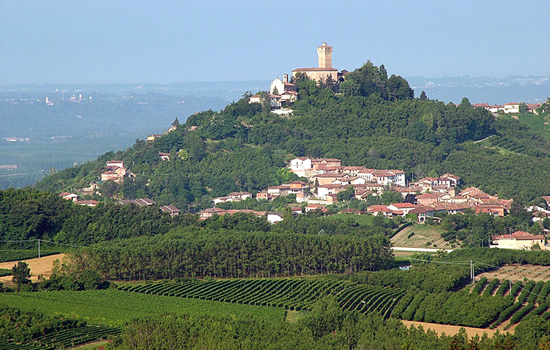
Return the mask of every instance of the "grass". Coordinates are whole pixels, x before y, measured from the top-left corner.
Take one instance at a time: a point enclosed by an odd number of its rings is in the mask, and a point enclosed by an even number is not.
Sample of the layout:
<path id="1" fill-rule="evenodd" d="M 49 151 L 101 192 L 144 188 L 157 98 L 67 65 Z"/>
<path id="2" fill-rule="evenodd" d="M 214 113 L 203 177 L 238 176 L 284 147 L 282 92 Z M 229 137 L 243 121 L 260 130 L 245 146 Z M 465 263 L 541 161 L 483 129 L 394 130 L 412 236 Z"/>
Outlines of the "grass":
<path id="1" fill-rule="evenodd" d="M 399 247 L 405 247 L 426 248 L 427 243 L 432 242 L 428 248 L 450 248 L 450 245 L 441 238 L 441 234 L 444 230 L 439 226 L 433 226 L 425 224 L 415 224 L 404 229 L 391 239 L 394 246 Z M 409 235 L 413 232 L 415 233 L 409 239 Z M 434 242 L 436 246 L 433 245 Z"/>
<path id="2" fill-rule="evenodd" d="M 177 314 L 199 314 L 232 316 L 237 315 L 250 315 L 258 318 L 284 320 L 285 312 L 283 308 L 244 305 L 211 301 L 123 292 L 116 290 L 94 290 L 92 291 L 65 291 L 43 292 L 13 293 L 0 293 L 0 303 L 24 310 L 35 310 L 50 315 L 60 315 L 72 318 L 82 319 L 91 324 L 99 324 L 120 327 L 133 318 L 159 315 L 168 313 Z"/>
<path id="3" fill-rule="evenodd" d="M 533 131 L 543 136 L 548 140 L 550 140 L 550 126 L 544 123 L 544 116 L 540 115 L 528 114 L 519 114 L 518 119 L 522 124 L 526 125 Z"/>
<path id="4" fill-rule="evenodd" d="M 338 220 L 344 221 L 348 220 L 352 220 L 356 223 L 362 225 L 368 225 L 372 224 L 374 217 L 373 215 L 360 215 L 340 214 L 335 214 L 337 215 L 333 215 L 322 217 L 321 216 L 321 220 L 333 221 Z"/>
<path id="5" fill-rule="evenodd" d="M 306 316 L 307 314 L 307 312 L 306 311 L 302 311 L 288 310 L 286 314 L 286 321 L 290 323 L 294 323 L 300 320 Z"/>

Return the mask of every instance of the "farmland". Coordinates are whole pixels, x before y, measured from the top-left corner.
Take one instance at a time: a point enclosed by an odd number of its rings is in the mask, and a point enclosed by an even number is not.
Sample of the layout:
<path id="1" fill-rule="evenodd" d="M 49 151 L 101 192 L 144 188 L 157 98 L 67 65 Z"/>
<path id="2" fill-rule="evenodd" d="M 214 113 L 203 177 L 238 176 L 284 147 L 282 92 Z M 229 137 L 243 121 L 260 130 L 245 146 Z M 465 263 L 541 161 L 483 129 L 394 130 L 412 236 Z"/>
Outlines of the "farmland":
<path id="1" fill-rule="evenodd" d="M 391 241 L 394 246 L 401 247 L 428 248 L 451 248 L 450 244 L 442 239 L 441 234 L 443 231 L 440 226 L 435 226 L 424 224 L 415 224 L 404 229 L 392 238 Z"/>
<path id="2" fill-rule="evenodd" d="M 114 290 L 72 291 L 18 293 L 17 294 L 5 293 L 0 294 L 0 303 L 27 311 L 36 310 L 48 315 L 59 315 L 84 320 L 90 324 L 101 324 L 111 326 L 120 327 L 133 318 L 159 315 L 168 313 L 177 314 L 236 315 L 251 315 L 261 319 L 276 319 L 283 320 L 285 313 L 283 308 L 222 303 L 214 301 L 190 299 L 132 293 Z"/>
<path id="3" fill-rule="evenodd" d="M 505 265 L 495 270 L 488 272 L 483 273 L 478 276 L 481 277 L 485 277 L 490 280 L 496 278 L 503 280 L 510 280 L 514 282 L 518 281 L 522 281 L 526 279 L 530 280 L 539 281 L 545 281 L 550 280 L 550 266 L 533 265 L 527 264 L 523 265 L 515 264 Z"/>
<path id="4" fill-rule="evenodd" d="M 338 281 L 320 278 L 284 278 L 278 279 L 225 280 L 202 282 L 160 283 L 123 287 L 119 288 L 125 291 L 159 295 L 163 295 L 221 301 L 241 304 L 275 306 L 293 310 L 311 310 L 317 300 L 329 295 L 334 296 L 342 309 L 347 310 L 356 310 L 360 312 L 376 312 L 386 317 L 390 315 L 394 306 L 405 292 L 402 290 L 363 285 L 347 281 Z"/>

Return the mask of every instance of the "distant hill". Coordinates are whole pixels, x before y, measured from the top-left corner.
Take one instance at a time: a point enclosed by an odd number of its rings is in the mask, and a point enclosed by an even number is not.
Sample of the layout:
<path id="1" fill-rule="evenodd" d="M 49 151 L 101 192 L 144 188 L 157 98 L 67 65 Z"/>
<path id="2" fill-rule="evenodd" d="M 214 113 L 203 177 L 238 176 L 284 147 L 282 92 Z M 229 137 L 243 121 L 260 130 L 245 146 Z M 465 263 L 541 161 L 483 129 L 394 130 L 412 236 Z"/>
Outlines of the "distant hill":
<path id="1" fill-rule="evenodd" d="M 509 118 L 496 118 L 484 109 L 472 107 L 467 98 L 458 105 L 431 100 L 412 90 L 404 78 L 394 75 L 389 77 L 383 66 L 377 67 L 369 62 L 347 76 L 345 82 L 318 85 L 302 77 L 296 81 L 299 99 L 291 108 L 295 111 L 289 118 L 272 114 L 268 104 L 249 103 L 246 97 L 229 105 L 221 111 L 204 111 L 193 115 L 175 131 L 165 135 L 152 142 L 138 141 L 129 150 L 107 153 L 96 161 L 49 176 L 37 186 L 42 189 L 57 191 L 76 189 L 97 180 L 107 160 L 122 159 L 136 176 L 119 185 L 108 184 L 108 192 L 122 198 L 151 197 L 160 204 L 173 204 L 181 208 L 200 208 L 202 203 L 210 203 L 210 198 L 241 190 L 253 192 L 285 181 L 279 170 L 294 156 L 328 157 L 341 159 L 344 165 L 360 165 L 372 168 L 406 170 L 410 179 L 450 172 L 462 177 L 467 185 L 475 185 L 492 194 L 526 200 L 545 194 L 550 170 L 550 142 L 516 120 Z M 160 160 L 159 152 L 170 153 L 170 161 Z M 475 142 L 492 135 L 496 136 L 481 142 Z"/>
<path id="2" fill-rule="evenodd" d="M 472 103 L 504 104 L 511 102 L 542 103 L 550 96 L 550 76 L 513 76 L 501 78 L 481 77 L 473 77 L 465 76 L 463 77 L 439 77 L 435 78 L 417 77 L 407 77 L 411 85 L 417 92 L 424 91 L 430 98 L 439 100 L 445 102 L 450 102 L 459 103 L 463 97 L 468 97 Z"/>
<path id="3" fill-rule="evenodd" d="M 133 144 L 138 137 L 144 139 L 149 133 L 158 133 L 177 118 L 183 122 L 193 113 L 207 109 L 219 110 L 229 102 L 218 97 L 180 97 L 156 93 L 136 93 L 132 95 L 115 95 L 91 92 L 84 90 L 42 91 L 40 88 L 20 91 L 4 91 L 0 93 L 0 165 L 12 167 L 7 170 L 0 168 L 0 188 L 17 187 L 32 185 L 47 172 L 54 168 L 59 170 L 94 159 L 105 152 L 125 149 Z M 17 141 L 6 141 L 15 137 Z"/>

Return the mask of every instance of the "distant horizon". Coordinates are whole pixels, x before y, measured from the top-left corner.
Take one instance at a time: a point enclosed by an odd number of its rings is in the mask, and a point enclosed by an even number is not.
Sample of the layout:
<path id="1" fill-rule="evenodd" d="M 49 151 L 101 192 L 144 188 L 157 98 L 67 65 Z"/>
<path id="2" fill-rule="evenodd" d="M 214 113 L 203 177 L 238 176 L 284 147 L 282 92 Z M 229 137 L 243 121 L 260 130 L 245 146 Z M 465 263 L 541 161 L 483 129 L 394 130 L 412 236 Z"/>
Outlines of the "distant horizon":
<path id="1" fill-rule="evenodd" d="M 60 85 L 141 85 L 162 85 L 185 84 L 216 83 L 235 83 L 258 82 L 270 82 L 277 77 L 281 78 L 282 74 L 269 79 L 259 79 L 223 80 L 207 80 L 185 81 L 161 82 L 148 82 L 144 81 L 134 82 L 55 82 L 33 83 L 0 84 L 0 88 L 16 86 L 37 86 Z M 482 79 L 494 79 L 527 78 L 546 78 L 550 79 L 550 74 L 533 74 L 529 75 L 525 74 L 514 74 L 502 76 L 496 76 L 482 75 L 476 76 L 465 74 L 467 75 L 458 75 L 454 76 L 450 75 L 436 76 L 426 76 L 422 75 L 408 76 L 395 73 L 391 74 L 399 75 L 406 79 L 416 79 L 420 78 L 425 79 L 455 79 L 459 78 Z"/>

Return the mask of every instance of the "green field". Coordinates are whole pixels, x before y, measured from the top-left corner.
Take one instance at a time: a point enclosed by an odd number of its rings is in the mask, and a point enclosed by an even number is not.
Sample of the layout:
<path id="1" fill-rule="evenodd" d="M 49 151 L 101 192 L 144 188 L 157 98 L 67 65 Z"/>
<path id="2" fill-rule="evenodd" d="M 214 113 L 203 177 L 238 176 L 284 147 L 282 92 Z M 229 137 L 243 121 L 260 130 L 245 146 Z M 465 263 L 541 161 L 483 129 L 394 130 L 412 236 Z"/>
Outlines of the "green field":
<path id="1" fill-rule="evenodd" d="M 519 114 L 518 119 L 521 123 L 526 125 L 533 131 L 538 133 L 544 137 L 548 140 L 550 140 L 550 125 L 544 124 L 544 116 L 531 114 L 530 113 L 526 114 Z"/>
<path id="2" fill-rule="evenodd" d="M 441 238 L 441 234 L 444 230 L 439 226 L 435 226 L 424 224 L 415 224 L 404 229 L 391 239 L 393 246 L 400 247 L 430 248 L 451 248 L 450 244 Z"/>
<path id="3" fill-rule="evenodd" d="M 318 300 L 328 296 L 333 296 L 343 310 L 355 310 L 365 313 L 376 312 L 388 318 L 395 305 L 406 291 L 394 288 L 385 288 L 346 281 L 338 281 L 322 278 L 283 278 L 281 279 L 262 279 L 220 280 L 200 282 L 192 281 L 177 283 L 158 283 L 120 287 L 120 290 L 162 296 L 173 296 L 185 298 L 195 298 L 205 300 L 216 300 L 233 303 L 253 305 L 278 306 L 290 310 L 311 310 Z"/>
<path id="4" fill-rule="evenodd" d="M 192 314 L 221 315 L 251 315 L 258 318 L 283 320 L 285 316 L 284 308 L 245 305 L 165 296 L 149 295 L 138 293 L 131 293 L 115 290 L 95 290 L 93 291 L 67 291 L 16 293 L 0 293 L 0 303 L 27 311 L 34 310 L 50 315 L 60 315 L 84 320 L 91 324 L 100 324 L 120 327 L 133 318 L 158 315 L 170 313 L 175 314 L 187 313 Z"/>

